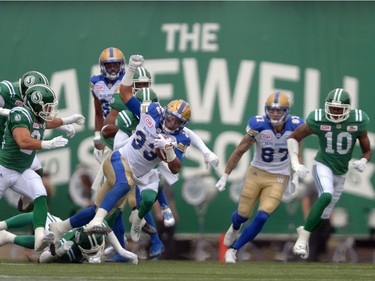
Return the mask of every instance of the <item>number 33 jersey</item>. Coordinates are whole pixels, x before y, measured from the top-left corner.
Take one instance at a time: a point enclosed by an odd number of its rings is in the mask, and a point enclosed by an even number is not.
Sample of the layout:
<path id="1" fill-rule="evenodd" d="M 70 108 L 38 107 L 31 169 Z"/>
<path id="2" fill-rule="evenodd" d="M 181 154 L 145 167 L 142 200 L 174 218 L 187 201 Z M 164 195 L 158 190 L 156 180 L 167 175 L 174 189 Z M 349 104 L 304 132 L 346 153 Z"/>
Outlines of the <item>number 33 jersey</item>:
<path id="1" fill-rule="evenodd" d="M 265 116 L 254 116 L 249 119 L 246 130 L 249 136 L 255 140 L 255 151 L 251 165 L 267 172 L 274 174 L 290 175 L 290 164 L 287 144 L 287 140 L 293 131 L 299 126 L 305 122 L 299 116 L 288 116 L 288 118 L 284 124 L 284 129 L 280 132 L 276 132 Z"/>
<path id="2" fill-rule="evenodd" d="M 154 147 L 154 141 L 158 134 L 162 134 L 166 138 L 171 138 L 176 145 L 175 152 L 177 157 L 182 161 L 182 156 L 186 149 L 190 144 L 190 139 L 183 131 L 172 135 L 163 133 L 159 125 L 160 123 L 160 119 L 163 114 L 163 110 L 159 103 L 151 103 L 148 107 L 142 106 L 141 111 L 134 108 L 134 106 L 129 106 L 129 109 L 136 115 L 140 117 L 139 123 L 134 132 L 125 146 L 119 149 L 119 151 L 124 157 L 131 168 L 133 175 L 140 177 L 146 174 L 158 164 L 161 160 L 158 156 Z"/>
<path id="3" fill-rule="evenodd" d="M 349 117 L 347 120 L 339 123 L 334 123 L 328 120 L 325 116 L 325 109 L 316 109 L 310 113 L 306 120 L 306 122 L 313 131 L 315 135 L 317 135 L 319 139 L 319 150 L 315 158 L 315 160 L 331 168 L 335 175 L 342 175 L 347 173 L 348 169 L 348 164 L 352 157 L 352 156 L 356 141 L 359 136 L 363 131 L 367 130 L 367 126 L 369 122 L 369 117 L 364 111 L 356 109 L 351 109 Z"/>

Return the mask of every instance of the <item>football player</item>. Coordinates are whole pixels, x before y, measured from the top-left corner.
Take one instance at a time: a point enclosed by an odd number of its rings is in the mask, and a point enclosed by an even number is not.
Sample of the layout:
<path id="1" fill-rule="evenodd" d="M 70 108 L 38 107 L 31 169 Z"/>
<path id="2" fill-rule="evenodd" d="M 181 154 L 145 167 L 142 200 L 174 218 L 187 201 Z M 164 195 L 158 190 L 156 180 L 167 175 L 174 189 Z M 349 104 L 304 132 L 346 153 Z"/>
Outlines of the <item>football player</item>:
<path id="1" fill-rule="evenodd" d="M 74 229 L 66 233 L 59 242 L 56 248 L 56 255 L 47 250 L 42 253 L 39 259 L 41 263 L 57 262 L 80 263 L 84 262 L 93 263 L 101 263 L 106 241 L 116 250 L 119 255 L 133 264 L 138 264 L 138 259 L 137 255 L 123 248 L 120 244 L 115 235 L 105 222 L 102 224 L 108 229 L 108 233 L 104 234 L 88 233 L 85 227 Z"/>
<path id="2" fill-rule="evenodd" d="M 1 142 L 4 134 L 5 125 L 10 111 L 13 107 L 24 105 L 25 100 L 25 94 L 28 89 L 36 84 L 40 84 L 49 86 L 49 81 L 43 73 L 36 71 L 28 71 L 21 76 L 17 82 L 10 82 L 6 80 L 0 81 L 0 140 Z M 72 138 L 75 133 L 72 123 L 76 123 L 80 125 L 84 124 L 84 117 L 78 114 L 74 114 L 68 118 L 57 118 L 54 120 L 50 120 L 50 126 L 66 133 L 68 137 Z M 43 169 L 37 156 L 36 156 L 31 167 L 34 170 L 42 177 L 43 175 Z"/>
<path id="3" fill-rule="evenodd" d="M 229 175 L 237 165 L 243 154 L 249 150 L 255 143 L 255 152 L 244 182 L 239 200 L 237 209 L 232 215 L 232 223 L 225 235 L 224 239 L 224 243 L 229 249 L 225 252 L 225 263 L 236 263 L 236 256 L 237 250 L 255 238 L 271 215 L 278 207 L 282 199 L 283 194 L 289 183 L 290 173 L 290 168 L 287 144 L 287 139 L 297 127 L 305 122 L 299 117 L 289 115 L 291 105 L 288 96 L 281 91 L 277 91 L 268 96 L 265 103 L 265 115 L 252 116 L 247 123 L 246 133 L 230 157 L 225 168 L 225 172 L 216 184 L 217 189 L 220 191 L 224 190 Z M 259 200 L 258 210 L 252 222 L 247 225 L 237 240 L 238 233 L 243 223 L 245 223 L 252 214 L 255 204 Z M 297 147 L 297 152 L 301 150 L 301 146 Z"/>
<path id="4" fill-rule="evenodd" d="M 126 62 L 124 54 L 120 49 L 114 47 L 110 47 L 103 50 L 99 57 L 99 62 L 101 74 L 92 76 L 90 82 L 91 93 L 94 99 L 95 113 L 95 124 L 94 147 L 94 154 L 99 163 L 101 163 L 105 157 L 110 151 L 104 144 L 101 139 L 100 133 L 104 123 L 104 120 L 111 110 L 110 103 L 115 89 L 118 88 L 125 73 L 125 66 Z"/>
<path id="5" fill-rule="evenodd" d="M 57 99 L 53 90 L 48 85 L 37 84 L 29 88 L 25 93 L 25 104 L 21 107 L 14 107 L 10 112 L 6 123 L 2 146 L 0 152 L 0 173 L 4 176 L 0 183 L 0 198 L 2 198 L 4 192 L 9 188 L 16 192 L 28 197 L 34 201 L 34 213 L 33 217 L 35 237 L 35 250 L 38 251 L 45 247 L 43 240 L 44 230 L 47 214 L 46 191 L 41 178 L 31 167 L 35 157 L 36 150 L 45 149 L 52 149 L 67 145 L 68 140 L 60 136 L 47 141 L 43 139 L 45 128 L 54 128 L 49 125 L 48 121 L 52 121 L 56 113 Z"/>
<path id="6" fill-rule="evenodd" d="M 329 92 L 325 100 L 325 109 L 316 109 L 309 114 L 304 125 L 300 126 L 296 131 L 291 134 L 288 140 L 288 148 L 291 159 L 291 164 L 293 169 L 301 178 L 305 177 L 308 171 L 297 156 L 298 150 L 298 142 L 310 135 L 315 134 L 319 139 L 319 149 L 316 155 L 312 170 L 312 175 L 319 194 L 319 198 L 312 206 L 309 212 L 304 225 L 297 228 L 298 238 L 293 248 L 293 253 L 300 256 L 304 259 L 307 259 L 309 255 L 309 245 L 308 243 L 310 235 L 321 223 L 324 219 L 328 219 L 336 203 L 339 199 L 343 191 L 345 180 L 349 165 L 357 139 L 358 139 L 362 152 L 361 159 L 353 162 L 354 168 L 360 172 L 365 170 L 367 162 L 370 161 L 372 154 L 367 128 L 369 121 L 368 115 L 363 110 L 351 108 L 351 99 L 349 93 L 340 87 Z"/>

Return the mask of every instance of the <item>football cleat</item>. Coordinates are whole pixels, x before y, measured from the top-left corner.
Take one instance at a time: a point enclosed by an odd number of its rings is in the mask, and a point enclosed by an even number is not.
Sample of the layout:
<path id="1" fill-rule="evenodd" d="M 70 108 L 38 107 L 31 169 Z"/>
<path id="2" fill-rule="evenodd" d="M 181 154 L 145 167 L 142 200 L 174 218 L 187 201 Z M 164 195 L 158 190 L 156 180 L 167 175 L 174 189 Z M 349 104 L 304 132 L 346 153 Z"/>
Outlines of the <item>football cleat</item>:
<path id="1" fill-rule="evenodd" d="M 163 208 L 161 212 L 162 213 L 165 227 L 171 227 L 175 225 L 175 220 L 172 212 L 170 208 L 168 206 L 167 208 Z"/>
<path id="2" fill-rule="evenodd" d="M 233 249 L 234 248 L 229 248 L 226 252 L 224 257 L 225 263 L 236 263 L 237 258 L 236 256 L 237 250 Z"/>
<path id="3" fill-rule="evenodd" d="M 159 256 L 163 253 L 165 249 L 164 250 L 164 246 L 162 242 L 162 241 L 157 241 L 159 242 L 152 243 L 150 250 L 149 256 L 151 259 Z"/>
<path id="4" fill-rule="evenodd" d="M 155 227 L 154 227 L 150 224 L 146 222 L 142 228 L 142 231 L 146 233 L 151 235 L 157 233 L 157 231 Z"/>
<path id="5" fill-rule="evenodd" d="M 233 224 L 231 224 L 224 237 L 224 242 L 223 242 L 225 246 L 229 247 L 234 243 L 238 236 L 238 230 L 236 230 L 233 228 Z"/>
<path id="6" fill-rule="evenodd" d="M 143 219 L 140 219 L 138 216 L 138 209 L 136 213 L 135 211 L 132 217 L 132 224 L 130 232 L 130 235 L 133 241 L 135 242 L 139 241 L 141 233 L 142 228 L 145 224 L 147 222 Z"/>
<path id="7" fill-rule="evenodd" d="M 62 222 L 52 222 L 49 224 L 49 228 L 51 232 L 53 232 L 55 239 L 55 243 L 59 241 L 62 237 L 68 230 L 63 229 L 63 225 Z"/>
<path id="8" fill-rule="evenodd" d="M 43 251 L 46 247 L 50 247 L 51 243 L 52 245 L 54 241 L 54 236 L 53 232 L 49 232 L 45 233 L 42 239 L 38 241 L 35 236 L 35 251 L 39 253 L 39 252 Z M 52 250 L 53 252 L 53 248 L 52 246 Z M 53 254 L 52 251 L 51 253 Z"/>
<path id="9" fill-rule="evenodd" d="M 14 237 L 11 236 L 13 235 L 9 232 L 5 230 L 1 230 L 0 233 L 0 246 L 10 243 L 12 243 Z"/>
<path id="10" fill-rule="evenodd" d="M 309 255 L 309 247 L 308 242 L 304 241 L 302 241 L 299 239 L 298 238 L 293 248 L 293 252 L 295 255 L 299 255 L 302 259 L 307 259 Z M 303 229 L 303 226 L 301 226 L 297 228 L 298 235 L 300 235 L 300 233 Z"/>

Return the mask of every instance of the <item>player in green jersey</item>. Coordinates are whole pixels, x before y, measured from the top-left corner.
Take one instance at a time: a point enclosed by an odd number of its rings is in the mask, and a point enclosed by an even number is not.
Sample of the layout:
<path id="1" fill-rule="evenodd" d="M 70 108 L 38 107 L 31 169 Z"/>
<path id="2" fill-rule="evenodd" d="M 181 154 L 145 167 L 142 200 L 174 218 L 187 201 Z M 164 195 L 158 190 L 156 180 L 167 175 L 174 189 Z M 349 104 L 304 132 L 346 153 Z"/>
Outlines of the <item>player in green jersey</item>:
<path id="1" fill-rule="evenodd" d="M 356 141 L 358 140 L 362 151 L 361 159 L 353 162 L 354 168 L 360 172 L 364 171 L 367 163 L 371 158 L 372 154 L 367 128 L 369 121 L 368 115 L 362 110 L 351 108 L 351 101 L 349 93 L 343 89 L 339 88 L 330 91 L 325 100 L 325 108 L 312 111 L 307 118 L 306 123 L 297 128 L 290 136 L 288 140 L 288 150 L 291 157 L 291 164 L 293 169 L 300 178 L 304 178 L 308 172 L 305 166 L 301 164 L 298 159 L 298 142 L 310 135 L 315 134 L 319 140 L 319 149 L 316 155 L 312 169 L 312 173 L 319 196 L 318 200 L 313 204 L 307 217 L 304 226 L 297 227 L 298 238 L 293 248 L 294 254 L 298 255 L 305 259 L 309 257 L 309 245 L 308 243 L 311 232 L 315 230 L 321 224 L 323 220 L 328 219 L 336 203 L 339 199 L 343 191 L 346 175 L 348 171 L 349 161 L 351 160 Z"/>
<path id="2" fill-rule="evenodd" d="M 48 85 L 37 84 L 29 88 L 25 93 L 24 106 L 17 106 L 12 109 L 5 124 L 3 140 L 1 145 L 0 154 L 0 173 L 2 176 L 0 183 L 0 199 L 8 188 L 30 198 L 34 201 L 34 214 L 33 218 L 35 233 L 35 250 L 39 251 L 46 246 L 43 240 L 47 212 L 46 191 L 41 178 L 31 167 L 35 157 L 36 150 L 45 149 L 51 149 L 65 146 L 69 141 L 61 136 L 59 136 L 47 141 L 43 140 L 44 132 L 46 128 L 51 128 L 62 125 L 65 122 L 60 118 L 54 119 L 56 113 L 57 99 L 53 90 Z M 53 121 L 50 125 L 49 121 Z"/>
<path id="3" fill-rule="evenodd" d="M 100 263 L 102 260 L 102 256 L 106 241 L 116 249 L 122 257 L 134 264 L 138 263 L 137 255 L 122 248 L 113 232 L 109 227 L 106 221 L 104 224 L 110 232 L 103 234 L 91 234 L 86 232 L 84 227 L 78 228 L 65 233 L 61 240 L 57 244 L 56 250 L 52 251 L 48 246 L 44 249 L 39 258 L 39 262 L 44 263 L 54 262 L 69 263 L 80 263 L 84 262 L 95 263 Z M 0 222 L 0 247 L 6 244 L 14 244 L 26 248 L 33 249 L 34 245 L 34 235 L 19 235 L 11 233 L 7 230 L 21 227 L 32 226 L 32 220 L 33 212 L 30 212 L 17 215 Z M 48 212 L 46 225 L 55 221 L 62 221 Z"/>
<path id="4" fill-rule="evenodd" d="M 25 101 L 25 94 L 28 89 L 32 86 L 39 84 L 45 85 L 49 86 L 49 82 L 45 75 L 38 71 L 27 71 L 20 77 L 18 81 L 12 82 L 6 80 L 0 81 L 0 144 L 3 138 L 5 126 L 10 110 L 14 107 L 23 105 Z M 69 124 L 65 124 L 58 126 L 60 124 L 55 124 L 54 127 L 59 130 L 66 133 L 69 138 L 74 137 L 75 131 L 73 125 Z M 35 170 L 41 177 L 43 174 L 43 170 L 39 160 L 36 156 L 32 165 L 32 169 Z M 84 117 L 80 115 L 81 121 L 84 122 Z"/>

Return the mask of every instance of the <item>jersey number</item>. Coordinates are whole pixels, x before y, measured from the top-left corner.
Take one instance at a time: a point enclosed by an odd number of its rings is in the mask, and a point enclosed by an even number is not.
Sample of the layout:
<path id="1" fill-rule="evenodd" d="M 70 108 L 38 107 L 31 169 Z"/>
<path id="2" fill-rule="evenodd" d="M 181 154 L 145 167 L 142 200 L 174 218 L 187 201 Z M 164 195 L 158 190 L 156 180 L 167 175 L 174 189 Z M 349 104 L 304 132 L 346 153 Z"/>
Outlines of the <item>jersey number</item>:
<path id="1" fill-rule="evenodd" d="M 336 149 L 338 154 L 343 155 L 347 154 L 350 150 L 352 145 L 352 136 L 350 133 L 346 132 L 342 132 L 337 135 Z M 333 134 L 332 132 L 328 132 L 324 135 L 327 141 L 327 146 L 325 150 L 325 152 L 332 154 L 335 152 L 333 148 Z M 345 139 L 346 141 L 346 148 L 343 148 L 343 143 Z"/>
<path id="2" fill-rule="evenodd" d="M 261 156 L 263 161 L 268 163 L 273 162 L 274 158 L 275 149 L 271 148 L 263 148 L 262 150 L 262 154 Z M 286 148 L 279 148 L 277 152 L 278 154 L 282 154 L 284 155 L 280 158 L 280 162 L 281 162 L 285 161 L 288 157 L 288 149 Z"/>
<path id="3" fill-rule="evenodd" d="M 148 144 L 148 146 L 151 150 L 152 151 L 147 150 L 146 143 L 146 134 L 142 131 L 136 131 L 135 134 L 135 136 L 132 142 L 132 145 L 134 149 L 138 150 L 142 149 L 143 151 L 142 153 L 144 158 L 149 161 L 150 161 L 154 160 L 157 156 L 157 154 L 154 148 L 153 144 Z"/>

